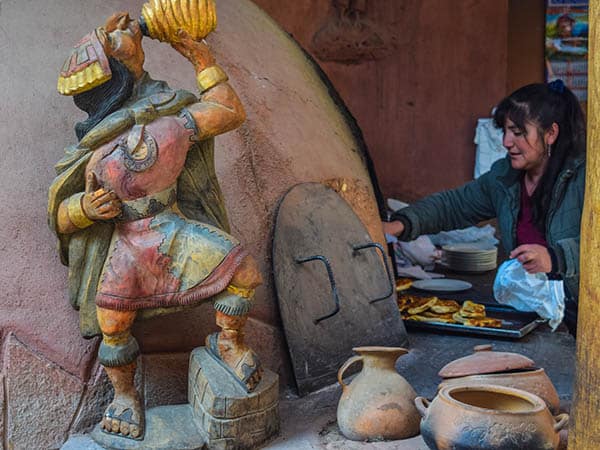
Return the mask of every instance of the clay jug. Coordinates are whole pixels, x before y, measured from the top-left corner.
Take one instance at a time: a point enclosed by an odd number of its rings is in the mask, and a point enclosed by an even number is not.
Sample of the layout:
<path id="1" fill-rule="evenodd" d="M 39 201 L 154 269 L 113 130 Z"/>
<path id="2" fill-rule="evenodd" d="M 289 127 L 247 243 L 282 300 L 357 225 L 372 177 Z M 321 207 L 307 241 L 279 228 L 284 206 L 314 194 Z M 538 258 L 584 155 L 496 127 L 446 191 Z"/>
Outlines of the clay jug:
<path id="1" fill-rule="evenodd" d="M 370 347 L 357 347 L 353 349 L 358 355 L 347 360 L 338 371 L 338 381 L 342 387 L 342 394 L 337 411 L 337 421 L 343 435 L 350 440 L 387 440 L 402 439 L 414 436 L 419 433 L 420 416 L 414 404 L 416 393 L 407 381 L 396 372 L 395 363 L 398 358 L 408 352 L 405 348 L 368 346 Z M 350 384 L 344 384 L 343 379 L 344 373 L 350 366 L 359 361 L 364 364 L 361 371 Z"/>

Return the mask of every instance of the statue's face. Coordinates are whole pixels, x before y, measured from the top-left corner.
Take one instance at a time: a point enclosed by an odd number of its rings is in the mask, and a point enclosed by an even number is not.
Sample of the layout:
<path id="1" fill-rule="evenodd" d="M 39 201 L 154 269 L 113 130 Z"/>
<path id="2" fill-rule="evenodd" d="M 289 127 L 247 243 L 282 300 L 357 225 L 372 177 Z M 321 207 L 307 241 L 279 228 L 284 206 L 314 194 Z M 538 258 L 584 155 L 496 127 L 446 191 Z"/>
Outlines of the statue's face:
<path id="1" fill-rule="evenodd" d="M 109 18 L 103 29 L 105 37 L 105 44 L 108 55 L 117 59 L 123 63 L 137 78 L 142 75 L 145 56 L 142 46 L 142 34 L 140 26 L 136 20 L 132 20 L 127 13 L 117 13 Z"/>

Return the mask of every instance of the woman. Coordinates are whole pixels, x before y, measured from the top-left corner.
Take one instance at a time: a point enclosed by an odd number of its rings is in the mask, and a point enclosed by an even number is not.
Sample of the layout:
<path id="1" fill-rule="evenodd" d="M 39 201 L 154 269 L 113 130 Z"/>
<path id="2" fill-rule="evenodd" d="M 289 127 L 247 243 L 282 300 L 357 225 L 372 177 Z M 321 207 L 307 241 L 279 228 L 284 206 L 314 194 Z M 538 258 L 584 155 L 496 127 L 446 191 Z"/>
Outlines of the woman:
<path id="1" fill-rule="evenodd" d="M 583 206 L 585 174 L 585 123 L 583 113 L 576 96 L 558 80 L 548 84 L 531 84 L 517 90 L 500 103 L 494 115 L 495 124 L 504 130 L 503 145 L 509 150 L 506 158 L 496 162 L 486 174 L 462 187 L 432 195 L 393 214 L 391 222 L 384 223 L 384 231 L 405 240 L 412 240 L 420 235 L 467 227 L 487 219 L 497 218 L 501 241 L 511 258 L 517 258 L 529 273 L 547 273 L 550 278 L 564 280 L 566 300 L 565 323 L 573 335 L 576 329 L 579 274 L 579 253 L 580 223 Z"/>

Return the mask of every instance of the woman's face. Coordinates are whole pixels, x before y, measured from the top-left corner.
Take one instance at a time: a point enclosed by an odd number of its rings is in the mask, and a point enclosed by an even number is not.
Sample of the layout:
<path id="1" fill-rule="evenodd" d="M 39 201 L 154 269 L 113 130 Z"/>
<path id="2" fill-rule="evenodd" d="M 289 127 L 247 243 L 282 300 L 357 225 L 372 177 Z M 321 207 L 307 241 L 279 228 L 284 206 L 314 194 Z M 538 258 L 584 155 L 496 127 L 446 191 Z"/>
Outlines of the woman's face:
<path id="1" fill-rule="evenodd" d="M 516 126 L 511 120 L 507 118 L 504 129 L 503 145 L 508 151 L 513 169 L 529 171 L 543 168 L 548 158 L 547 144 L 535 125 L 531 123 L 527 122 L 524 130 Z"/>

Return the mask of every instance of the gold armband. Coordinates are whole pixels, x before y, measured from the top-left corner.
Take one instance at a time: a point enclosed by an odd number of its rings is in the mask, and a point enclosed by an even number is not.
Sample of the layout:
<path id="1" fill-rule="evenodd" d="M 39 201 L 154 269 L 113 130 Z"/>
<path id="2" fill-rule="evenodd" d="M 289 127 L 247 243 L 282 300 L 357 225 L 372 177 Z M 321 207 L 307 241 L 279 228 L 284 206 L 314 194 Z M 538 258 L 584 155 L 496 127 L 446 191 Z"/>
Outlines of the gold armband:
<path id="1" fill-rule="evenodd" d="M 243 298 L 249 299 L 253 297 L 254 295 L 255 290 L 253 289 L 249 289 L 237 287 L 230 284 L 230 285 L 227 286 L 227 291 L 233 294 Z"/>
<path id="2" fill-rule="evenodd" d="M 85 193 L 81 192 L 70 197 L 67 201 L 67 211 L 69 219 L 73 225 L 74 225 L 78 228 L 83 229 L 89 227 L 95 222 L 91 220 L 84 213 L 81 201 Z"/>
<path id="3" fill-rule="evenodd" d="M 217 85 L 228 80 L 227 75 L 218 65 L 214 65 L 204 69 L 198 73 L 196 78 L 198 87 L 201 94 L 207 91 Z"/>

